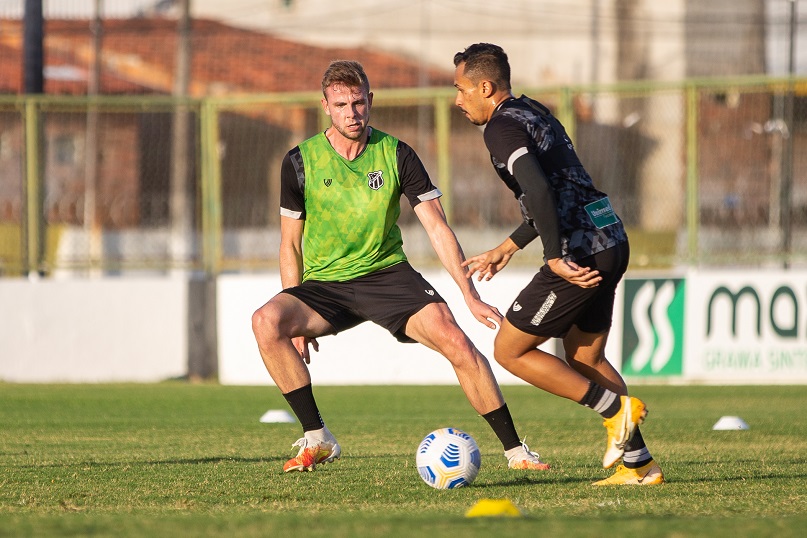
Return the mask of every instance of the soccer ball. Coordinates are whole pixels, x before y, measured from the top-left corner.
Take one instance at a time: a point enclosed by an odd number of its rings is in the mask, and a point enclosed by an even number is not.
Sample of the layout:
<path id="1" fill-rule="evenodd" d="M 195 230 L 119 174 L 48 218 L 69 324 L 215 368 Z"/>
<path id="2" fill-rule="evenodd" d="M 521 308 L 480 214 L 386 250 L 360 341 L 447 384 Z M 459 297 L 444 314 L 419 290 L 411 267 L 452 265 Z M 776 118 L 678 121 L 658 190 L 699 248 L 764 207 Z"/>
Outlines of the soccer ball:
<path id="1" fill-rule="evenodd" d="M 428 485 L 437 489 L 451 489 L 470 485 L 476 477 L 481 466 L 481 453 L 474 439 L 468 434 L 455 428 L 441 428 L 430 433 L 423 439 L 418 448 L 416 456 L 416 463 L 420 476 Z"/>

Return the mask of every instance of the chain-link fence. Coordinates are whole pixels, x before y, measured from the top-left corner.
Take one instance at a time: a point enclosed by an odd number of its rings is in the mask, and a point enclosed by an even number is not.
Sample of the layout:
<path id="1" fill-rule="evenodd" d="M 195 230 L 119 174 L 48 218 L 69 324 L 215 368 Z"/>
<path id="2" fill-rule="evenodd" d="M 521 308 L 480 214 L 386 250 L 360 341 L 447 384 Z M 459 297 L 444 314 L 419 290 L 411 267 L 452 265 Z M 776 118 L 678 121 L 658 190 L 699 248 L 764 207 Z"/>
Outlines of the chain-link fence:
<path id="1" fill-rule="evenodd" d="M 186 100 L 157 97 L 58 98 L 41 96 L 0 98 L 0 274 L 113 273 L 132 270 L 168 271 L 178 269 L 210 272 L 264 270 L 276 266 L 279 241 L 279 164 L 289 148 L 328 126 L 316 92 Z M 567 126 L 582 160 L 601 189 L 607 192 L 630 232 L 633 269 L 701 265 L 805 265 L 807 258 L 807 146 L 805 80 L 758 78 L 717 81 L 546 89 L 524 92 L 549 105 Z M 519 223 L 519 212 L 511 194 L 495 176 L 480 132 L 453 107 L 453 91 L 441 90 L 376 90 L 371 124 L 413 145 L 442 192 L 449 219 L 468 254 L 494 247 Z M 416 218 L 405 202 L 401 220 L 407 253 L 421 263 L 437 261 Z M 517 258 L 521 263 L 538 263 L 542 249 L 535 244 Z"/>

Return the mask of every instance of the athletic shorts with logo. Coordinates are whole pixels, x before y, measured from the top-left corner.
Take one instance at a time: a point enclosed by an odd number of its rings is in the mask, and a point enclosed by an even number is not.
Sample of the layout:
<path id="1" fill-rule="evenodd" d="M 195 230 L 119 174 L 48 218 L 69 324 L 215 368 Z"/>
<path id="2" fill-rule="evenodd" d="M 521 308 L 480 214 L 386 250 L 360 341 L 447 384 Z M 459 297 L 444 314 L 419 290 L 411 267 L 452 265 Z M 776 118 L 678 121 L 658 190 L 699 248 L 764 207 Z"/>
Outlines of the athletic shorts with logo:
<path id="1" fill-rule="evenodd" d="M 386 329 L 401 342 L 410 343 L 415 341 L 404 334 L 405 326 L 410 317 L 431 303 L 445 303 L 445 301 L 420 273 L 415 270 L 408 262 L 403 262 L 357 278 L 342 282 L 308 280 L 295 287 L 285 289 L 282 293 L 292 295 L 306 304 L 332 325 L 333 331 L 328 334 L 335 334 L 354 327 L 365 321 L 371 321 Z"/>
<path id="2" fill-rule="evenodd" d="M 506 317 L 511 324 L 523 332 L 538 336 L 563 338 L 575 324 L 582 331 L 590 333 L 603 333 L 611 328 L 616 288 L 627 269 L 629 258 L 629 243 L 623 242 L 613 247 L 577 261 L 579 266 L 598 270 L 603 279 L 596 288 L 584 288 L 568 282 L 551 271 L 548 265 L 544 265 L 531 281 L 520 293 L 507 312 Z"/>

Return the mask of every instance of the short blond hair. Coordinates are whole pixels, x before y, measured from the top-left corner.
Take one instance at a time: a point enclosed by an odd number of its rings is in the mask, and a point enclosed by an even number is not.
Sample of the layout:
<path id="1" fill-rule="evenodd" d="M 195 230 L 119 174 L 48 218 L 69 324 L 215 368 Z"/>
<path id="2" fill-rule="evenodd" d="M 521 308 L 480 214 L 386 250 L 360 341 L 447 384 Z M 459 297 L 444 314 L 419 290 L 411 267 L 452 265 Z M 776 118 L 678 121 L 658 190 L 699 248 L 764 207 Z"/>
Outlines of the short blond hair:
<path id="1" fill-rule="evenodd" d="M 341 84 L 352 88 L 359 87 L 369 93 L 370 89 L 369 80 L 361 64 L 357 61 L 345 60 L 335 60 L 330 63 L 323 76 L 322 81 L 322 90 L 324 95 L 327 88 L 335 84 Z"/>

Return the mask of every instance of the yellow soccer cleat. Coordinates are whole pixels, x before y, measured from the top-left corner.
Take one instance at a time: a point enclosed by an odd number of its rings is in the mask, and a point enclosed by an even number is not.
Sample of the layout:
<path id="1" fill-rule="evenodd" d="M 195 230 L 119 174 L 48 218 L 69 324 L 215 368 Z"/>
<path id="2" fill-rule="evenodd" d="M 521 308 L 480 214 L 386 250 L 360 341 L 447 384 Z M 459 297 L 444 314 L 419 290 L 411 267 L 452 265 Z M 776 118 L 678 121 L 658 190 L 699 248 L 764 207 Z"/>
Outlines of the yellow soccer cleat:
<path id="1" fill-rule="evenodd" d="M 627 468 L 623 465 L 619 465 L 615 473 L 608 478 L 592 483 L 596 486 L 619 485 L 655 485 L 664 483 L 664 477 L 660 467 L 653 459 L 645 465 L 636 469 Z"/>
<path id="2" fill-rule="evenodd" d="M 637 426 L 643 422 L 647 414 L 646 405 L 639 399 L 626 396 L 620 396 L 621 402 L 620 410 L 612 417 L 604 420 L 603 424 L 607 431 L 607 446 L 603 461 L 603 468 L 610 468 L 623 456 L 625 447 L 635 432 Z"/>

